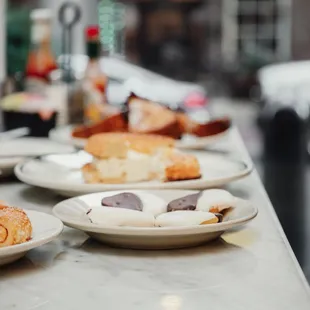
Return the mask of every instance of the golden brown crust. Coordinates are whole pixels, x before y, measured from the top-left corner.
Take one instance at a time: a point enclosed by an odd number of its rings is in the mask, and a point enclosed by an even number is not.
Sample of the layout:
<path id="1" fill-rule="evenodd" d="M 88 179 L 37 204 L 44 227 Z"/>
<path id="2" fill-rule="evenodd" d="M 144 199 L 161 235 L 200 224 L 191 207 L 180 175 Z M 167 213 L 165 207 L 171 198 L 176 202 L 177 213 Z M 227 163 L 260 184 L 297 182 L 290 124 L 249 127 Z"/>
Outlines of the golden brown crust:
<path id="1" fill-rule="evenodd" d="M 131 134 L 133 133 L 104 133 L 95 135 L 89 138 L 85 147 L 85 151 L 98 158 L 107 158 L 111 157 L 126 158 L 128 150 L 132 150 L 138 152 L 146 154 L 150 154 L 154 153 L 157 149 L 162 148 L 169 148 L 174 146 L 175 140 L 171 138 L 157 135 Z"/>
<path id="2" fill-rule="evenodd" d="M 197 179 L 201 178 L 200 166 L 198 161 L 196 157 L 192 155 L 179 152 L 172 152 L 168 156 L 169 160 L 169 164 L 167 165 L 165 173 L 166 173 L 166 177 L 167 181 L 177 181 L 186 180 Z"/>
<path id="3" fill-rule="evenodd" d="M 3 247 L 14 245 L 26 242 L 31 239 L 32 231 L 32 226 L 30 221 L 26 213 L 22 210 L 18 208 L 5 206 L 6 205 L 0 205 L 0 248 Z"/>

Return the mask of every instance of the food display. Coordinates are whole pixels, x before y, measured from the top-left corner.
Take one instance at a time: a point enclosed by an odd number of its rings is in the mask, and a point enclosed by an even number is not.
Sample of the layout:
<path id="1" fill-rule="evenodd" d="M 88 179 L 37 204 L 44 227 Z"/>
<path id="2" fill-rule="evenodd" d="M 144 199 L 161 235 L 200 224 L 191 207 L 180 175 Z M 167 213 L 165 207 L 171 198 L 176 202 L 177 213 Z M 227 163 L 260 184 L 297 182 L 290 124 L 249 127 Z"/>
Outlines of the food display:
<path id="1" fill-rule="evenodd" d="M 200 165 L 197 159 L 194 155 L 184 153 L 174 148 L 175 140 L 171 138 L 157 135 L 149 135 L 129 133 L 102 133 L 89 138 L 85 147 L 85 151 L 93 156 L 93 161 L 85 165 L 82 169 L 84 179 L 86 183 L 124 183 L 139 182 L 155 180 L 163 182 L 196 179 L 201 177 Z"/>
<path id="2" fill-rule="evenodd" d="M 191 119 L 185 112 L 172 110 L 165 106 L 156 102 L 139 97 L 133 94 L 128 97 L 125 107 L 118 109 L 107 104 L 102 106 L 104 118 L 98 122 L 87 126 L 78 126 L 73 129 L 72 133 L 72 137 L 77 138 L 87 138 L 95 134 L 102 132 L 127 132 L 145 134 L 154 134 L 172 137 L 179 140 L 183 135 L 187 134 L 199 137 L 206 137 L 222 133 L 226 131 L 231 127 L 231 121 L 227 118 L 212 120 L 206 123 L 201 124 Z"/>
<path id="3" fill-rule="evenodd" d="M 19 244 L 24 243 L 30 240 L 32 236 L 32 225 L 26 213 L 21 209 L 0 204 L 0 248 Z"/>
<path id="4" fill-rule="evenodd" d="M 103 198 L 101 202 L 101 206 L 98 205 L 90 208 L 86 213 L 91 223 L 105 227 L 106 226 L 146 227 L 169 227 L 192 226 L 214 224 L 224 221 L 227 212 L 236 206 L 236 198 L 225 190 L 211 189 L 199 192 L 179 198 L 168 203 L 159 196 L 146 192 L 135 194 L 126 192 Z"/>

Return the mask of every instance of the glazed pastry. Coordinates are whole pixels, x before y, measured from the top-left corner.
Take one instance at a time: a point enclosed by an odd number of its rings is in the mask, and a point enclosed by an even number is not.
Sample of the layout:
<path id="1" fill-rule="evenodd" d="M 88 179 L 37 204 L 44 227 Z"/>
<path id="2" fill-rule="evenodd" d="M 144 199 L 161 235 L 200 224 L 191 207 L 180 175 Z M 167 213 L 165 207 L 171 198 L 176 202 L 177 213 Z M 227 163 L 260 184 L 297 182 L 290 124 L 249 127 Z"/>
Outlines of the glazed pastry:
<path id="1" fill-rule="evenodd" d="M 118 226 L 139 227 L 154 227 L 155 217 L 150 213 L 134 210 L 122 208 L 104 207 L 101 206 L 91 207 L 87 214 L 89 218 L 92 223 L 100 225 L 104 227 Z"/>
<path id="2" fill-rule="evenodd" d="M 173 212 L 163 213 L 157 217 L 155 222 L 155 226 L 160 227 L 168 227 L 189 226 L 204 225 L 217 223 L 218 219 L 213 213 L 200 211 L 175 211 Z"/>
<path id="3" fill-rule="evenodd" d="M 6 205 L 0 205 L 0 248 L 3 247 L 10 246 L 23 243 L 29 241 L 32 235 L 32 226 L 30 221 L 26 213 L 22 210 L 17 208 L 5 206 Z"/>
<path id="4" fill-rule="evenodd" d="M 168 181 L 195 179 L 201 176 L 199 163 L 195 156 L 182 153 L 174 148 L 175 140 L 171 138 L 157 135 L 149 135 L 122 133 L 107 133 L 105 134 L 99 134 L 91 137 L 86 144 L 85 151 L 91 154 L 94 158 L 92 162 L 84 166 L 82 170 L 85 182 L 88 183 L 125 183 L 158 180 L 163 182 Z"/>

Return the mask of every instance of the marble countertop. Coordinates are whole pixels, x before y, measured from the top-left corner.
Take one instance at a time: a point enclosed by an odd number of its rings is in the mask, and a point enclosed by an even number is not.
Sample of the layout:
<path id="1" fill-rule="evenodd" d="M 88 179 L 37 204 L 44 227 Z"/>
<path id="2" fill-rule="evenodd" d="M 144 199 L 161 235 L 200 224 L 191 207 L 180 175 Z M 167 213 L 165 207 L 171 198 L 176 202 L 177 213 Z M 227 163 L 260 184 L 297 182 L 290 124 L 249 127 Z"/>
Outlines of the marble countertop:
<path id="1" fill-rule="evenodd" d="M 306 310 L 310 309 L 310 299 L 309 288 L 255 170 L 252 175 L 243 180 L 231 184 L 228 188 L 237 196 L 251 200 L 259 209 L 259 216 L 244 228 L 225 233 L 221 239 L 206 245 L 190 249 L 161 251 L 139 251 L 110 248 L 90 239 L 83 233 L 73 229 L 66 228 L 58 240 L 29 252 L 27 256 L 16 263 L 0 268 L 0 310 L 28 310 L 32 309 L 53 310 L 57 309 L 72 310 L 98 309 L 113 310 L 121 309 L 134 310 L 221 310 L 225 309 L 236 310 L 289 310 L 293 309 Z M 51 213 L 52 206 L 63 199 L 48 191 L 31 187 L 15 181 L 1 181 L 0 186 L 0 199 L 25 208 Z M 233 131 L 230 143 L 232 150 L 249 159 L 238 133 Z"/>

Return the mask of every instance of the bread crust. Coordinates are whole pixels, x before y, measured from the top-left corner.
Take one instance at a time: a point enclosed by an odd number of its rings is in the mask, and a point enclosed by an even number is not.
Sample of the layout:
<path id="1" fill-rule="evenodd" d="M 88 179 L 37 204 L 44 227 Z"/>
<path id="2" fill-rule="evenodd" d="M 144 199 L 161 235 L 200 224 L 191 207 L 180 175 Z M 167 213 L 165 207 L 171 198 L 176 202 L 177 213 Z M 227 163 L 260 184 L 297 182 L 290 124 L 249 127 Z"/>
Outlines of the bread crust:
<path id="1" fill-rule="evenodd" d="M 201 174 L 200 167 L 199 163 L 197 159 L 194 155 L 177 152 L 172 152 L 168 156 L 169 163 L 166 167 L 165 172 L 166 177 L 166 181 L 175 181 L 188 180 L 197 179 L 201 178 Z"/>
<path id="2" fill-rule="evenodd" d="M 97 158 L 105 159 L 111 157 L 126 158 L 129 150 L 132 150 L 140 153 L 147 154 L 153 154 L 157 150 L 161 148 L 170 148 L 175 146 L 175 140 L 171 138 L 157 135 L 134 134 L 132 133 L 101 133 L 93 136 L 89 138 L 85 147 L 85 151 Z"/>

